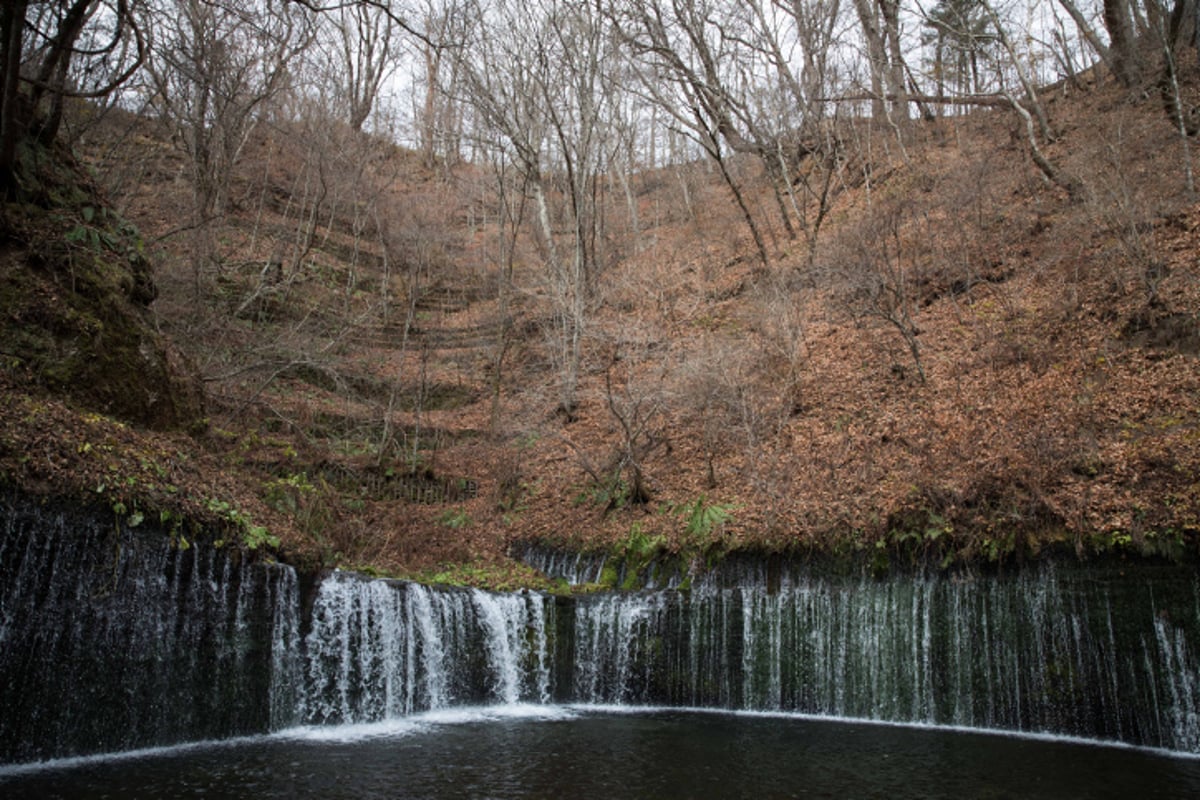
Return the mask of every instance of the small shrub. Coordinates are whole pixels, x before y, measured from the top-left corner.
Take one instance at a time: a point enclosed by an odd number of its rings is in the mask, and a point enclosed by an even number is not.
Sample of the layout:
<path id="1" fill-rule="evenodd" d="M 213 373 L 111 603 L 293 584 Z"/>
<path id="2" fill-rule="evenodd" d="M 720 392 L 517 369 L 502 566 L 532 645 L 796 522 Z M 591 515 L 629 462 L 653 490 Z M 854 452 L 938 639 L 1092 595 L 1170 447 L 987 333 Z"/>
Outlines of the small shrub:
<path id="1" fill-rule="evenodd" d="M 447 527 L 457 530 L 468 527 L 474 522 L 471 517 L 465 510 L 460 508 L 446 510 L 439 518 L 439 522 Z"/>
<path id="2" fill-rule="evenodd" d="M 709 544 L 715 535 L 723 532 L 725 524 L 731 520 L 736 506 L 731 504 L 709 503 L 706 496 L 702 493 L 695 501 L 680 507 L 677 511 L 685 520 L 685 533 L 692 544 L 703 547 Z"/>

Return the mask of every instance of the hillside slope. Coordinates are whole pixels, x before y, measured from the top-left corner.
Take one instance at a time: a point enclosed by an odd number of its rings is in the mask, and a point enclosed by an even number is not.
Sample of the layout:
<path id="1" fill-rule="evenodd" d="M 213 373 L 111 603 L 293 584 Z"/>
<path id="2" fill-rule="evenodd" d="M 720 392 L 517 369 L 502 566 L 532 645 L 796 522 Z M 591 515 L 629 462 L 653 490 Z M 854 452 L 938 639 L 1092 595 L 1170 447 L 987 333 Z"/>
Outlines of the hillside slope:
<path id="1" fill-rule="evenodd" d="M 1058 137 L 1044 152 L 1085 188 L 1077 199 L 1045 181 L 1029 159 L 1019 118 L 998 109 L 918 122 L 902 141 L 857 119 L 846 123 L 847 153 L 795 178 L 800 210 L 812 215 L 803 187 L 828 185 L 830 202 L 816 237 L 788 238 L 769 187 L 750 163 L 734 164 L 771 251 L 763 266 L 719 177 L 703 164 L 680 164 L 634 175 L 630 208 L 614 183 L 603 244 L 606 268 L 589 303 L 576 409 L 556 411 L 560 375 L 552 293 L 534 237 L 521 235 L 510 250 L 491 177 L 482 167 L 429 165 L 397 147 L 346 131 L 265 127 L 248 148 L 231 192 L 230 213 L 212 231 L 213 258 L 197 261 L 181 158 L 151 121 L 112 116 L 79 143 L 121 212 L 144 233 L 156 269 L 158 325 L 195 364 L 207 391 L 212 426 L 197 440 L 203 456 L 267 515 L 282 514 L 284 546 L 336 563 L 451 580 L 531 580 L 504 556 L 512 542 L 539 541 L 575 549 L 616 549 L 641 557 L 662 549 L 695 554 L 738 548 L 866 554 L 879 568 L 911 562 L 997 563 L 1057 549 L 1085 556 L 1114 550 L 1194 557 L 1200 539 L 1200 207 L 1185 189 L 1186 149 L 1156 103 L 1105 85 L 1048 91 L 1047 106 Z"/>

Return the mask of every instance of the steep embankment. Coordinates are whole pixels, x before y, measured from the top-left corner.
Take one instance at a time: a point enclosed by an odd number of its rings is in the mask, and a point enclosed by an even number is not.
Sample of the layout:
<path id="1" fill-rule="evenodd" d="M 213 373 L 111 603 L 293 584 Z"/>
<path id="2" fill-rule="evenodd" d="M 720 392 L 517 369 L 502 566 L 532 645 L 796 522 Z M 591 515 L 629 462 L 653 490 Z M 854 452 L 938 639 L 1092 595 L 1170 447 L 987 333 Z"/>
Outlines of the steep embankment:
<path id="1" fill-rule="evenodd" d="M 61 149 L 45 150 L 26 144 L 23 180 L 26 188 L 19 198 L 0 207 L 0 308 L 0 348 L 8 374 L 97 411 L 153 429 L 185 428 L 203 424 L 204 410 L 201 389 L 180 365 L 178 352 L 151 325 L 148 308 L 156 296 L 151 265 L 144 256 L 141 239 L 132 225 L 114 212 L 81 167 Z"/>
<path id="2" fill-rule="evenodd" d="M 1015 116 L 995 110 L 920 124 L 902 145 L 881 135 L 833 167 L 834 200 L 811 252 L 776 229 L 779 258 L 759 269 L 732 215 L 721 215 L 717 186 L 692 225 L 664 225 L 646 234 L 652 243 L 615 266 L 591 330 L 591 347 L 575 421 L 536 420 L 516 469 L 525 530 L 562 547 L 792 549 L 857 553 L 884 568 L 913 561 L 995 563 L 1063 551 L 1083 557 L 1108 551 L 1194 557 L 1200 528 L 1200 362 L 1199 207 L 1185 189 L 1188 151 L 1156 104 L 1107 86 L 1048 95 L 1047 104 L 1058 137 L 1044 152 L 1087 189 L 1078 200 L 1044 181 L 1028 157 Z M 649 503 L 632 503 L 633 461 L 650 494 Z M 755 210 L 770 224 L 772 204 L 764 187 Z"/>
<path id="3" fill-rule="evenodd" d="M 244 480 L 203 450 L 192 436 L 207 427 L 203 388 L 174 345 L 155 328 L 149 307 L 157 293 L 138 230 L 112 210 L 107 198 L 69 153 L 26 146 L 21 194 L 0 209 L 0 354 L 0 484 L 21 496 L 53 498 L 75 505 L 97 507 L 134 527 L 149 519 L 172 533 L 172 540 L 182 548 L 198 535 L 222 539 L 253 549 L 288 537 L 290 522 L 264 506 Z M 289 549 L 297 561 L 317 562 L 312 546 L 293 537 Z"/>
<path id="4" fill-rule="evenodd" d="M 535 579 L 504 555 L 512 542 L 536 540 L 567 549 L 618 550 L 640 561 L 664 549 L 695 555 L 741 549 L 848 554 L 883 569 L 915 561 L 993 563 L 1057 552 L 1195 556 L 1200 528 L 1200 279 L 1200 208 L 1184 189 L 1186 149 L 1157 103 L 1102 83 L 1045 93 L 1056 137 L 1043 152 L 1084 187 L 1076 198 L 1045 182 L 1032 164 L 1016 117 L 999 109 L 912 123 L 901 140 L 861 119 L 845 119 L 836 157 L 807 160 L 793 187 L 793 239 L 783 227 L 772 190 L 750 162 L 736 162 L 736 173 L 769 245 L 770 263 L 762 265 L 726 189 L 704 164 L 676 164 L 633 175 L 628 191 L 605 195 L 604 262 L 587 305 L 574 411 L 555 413 L 565 376 L 555 291 L 536 238 L 501 212 L 494 177 L 471 165 L 430 167 L 392 144 L 305 124 L 260 129 L 231 184 L 230 212 L 206 232 L 213 258 L 195 260 L 180 156 L 148 119 L 96 127 L 82 143 L 126 215 L 153 241 L 159 325 L 195 364 L 207 390 L 212 426 L 188 447 L 195 478 L 171 483 L 199 498 L 192 508 L 259 528 L 267 518 L 288 549 L 318 560 L 442 580 L 519 583 Z M 78 271 L 139 249 L 86 194 L 52 212 L 10 209 L 7 258 L 18 264 L 8 325 L 10 383 L 73 391 L 83 406 L 151 423 L 116 404 L 146 390 L 116 390 L 122 370 L 70 355 L 92 351 L 127 364 L 139 349 L 108 347 L 113 335 L 70 304 L 99 296 L 152 297 L 133 272 Z M 10 447 L 9 475 L 72 474 L 81 490 L 92 482 L 79 435 L 54 445 L 61 468 L 32 454 L 47 436 L 26 425 Z M 39 313 L 53 321 L 37 348 L 18 338 Z M 59 380 L 59 363 L 87 366 L 82 380 Z M 53 259 L 54 269 L 33 269 L 29 252 Z"/>

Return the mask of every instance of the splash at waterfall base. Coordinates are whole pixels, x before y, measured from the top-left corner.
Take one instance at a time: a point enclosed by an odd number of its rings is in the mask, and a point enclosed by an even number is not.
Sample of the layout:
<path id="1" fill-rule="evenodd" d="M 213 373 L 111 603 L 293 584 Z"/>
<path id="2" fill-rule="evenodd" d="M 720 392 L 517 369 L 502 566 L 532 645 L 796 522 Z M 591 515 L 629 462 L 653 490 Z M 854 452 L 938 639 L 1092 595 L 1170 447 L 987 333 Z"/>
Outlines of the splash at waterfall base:
<path id="1" fill-rule="evenodd" d="M 9 497 L 0 535 L 0 761 L 12 763 L 316 726 L 384 721 L 437 709 L 494 704 L 611 704 L 781 711 L 833 717 L 1061 734 L 1200 754 L 1200 586 L 1194 566 L 1164 563 L 1042 564 L 1004 575 L 915 573 L 886 578 L 822 574 L 801 564 L 732 557 L 680 587 L 569 596 L 441 588 L 341 573 L 298 575 L 286 565 L 247 561 L 237 552 L 202 543 L 182 549 L 148 524 L 133 529 L 106 516 Z"/>

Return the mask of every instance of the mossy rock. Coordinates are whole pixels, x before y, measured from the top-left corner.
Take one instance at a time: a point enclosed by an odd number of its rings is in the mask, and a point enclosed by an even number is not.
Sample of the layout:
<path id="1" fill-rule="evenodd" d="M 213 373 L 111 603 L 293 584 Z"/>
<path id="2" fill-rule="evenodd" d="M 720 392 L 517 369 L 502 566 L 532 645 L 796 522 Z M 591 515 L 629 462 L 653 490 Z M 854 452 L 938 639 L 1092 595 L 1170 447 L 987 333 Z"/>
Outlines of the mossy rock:
<path id="1" fill-rule="evenodd" d="M 29 193 L 0 207 L 0 362 L 6 370 L 89 409 L 152 429 L 194 428 L 204 419 L 203 392 L 179 355 L 151 325 L 148 308 L 156 293 L 137 232 L 106 207 L 98 190 L 66 152 L 48 149 L 38 161 L 36 174 L 23 176 Z"/>

